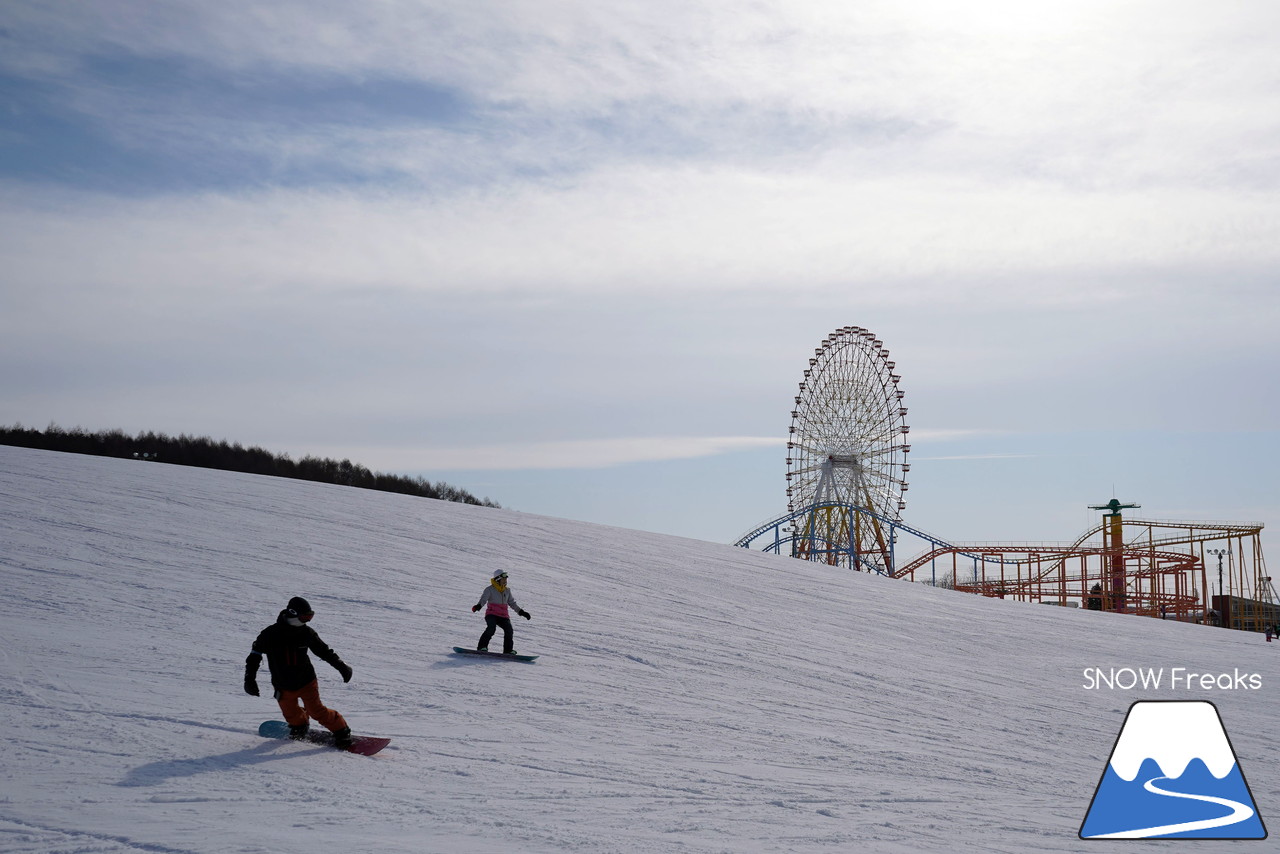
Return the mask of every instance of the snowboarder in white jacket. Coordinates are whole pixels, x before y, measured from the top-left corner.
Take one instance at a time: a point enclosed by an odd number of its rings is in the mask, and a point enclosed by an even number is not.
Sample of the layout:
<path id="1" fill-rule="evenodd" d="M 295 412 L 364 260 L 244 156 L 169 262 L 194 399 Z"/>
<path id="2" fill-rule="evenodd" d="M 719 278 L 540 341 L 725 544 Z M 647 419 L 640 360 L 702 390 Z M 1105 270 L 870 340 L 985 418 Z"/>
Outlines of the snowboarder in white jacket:
<path id="1" fill-rule="evenodd" d="M 473 612 L 479 611 L 481 607 L 485 607 L 486 628 L 477 645 L 477 650 L 481 652 L 487 651 L 488 644 L 499 627 L 504 630 L 503 654 L 514 654 L 513 639 L 513 629 L 509 614 L 511 610 L 527 620 L 532 616 L 526 611 L 521 609 L 507 584 L 508 576 L 506 572 L 500 569 L 493 572 L 490 585 L 484 589 L 477 604 L 472 607 Z"/>

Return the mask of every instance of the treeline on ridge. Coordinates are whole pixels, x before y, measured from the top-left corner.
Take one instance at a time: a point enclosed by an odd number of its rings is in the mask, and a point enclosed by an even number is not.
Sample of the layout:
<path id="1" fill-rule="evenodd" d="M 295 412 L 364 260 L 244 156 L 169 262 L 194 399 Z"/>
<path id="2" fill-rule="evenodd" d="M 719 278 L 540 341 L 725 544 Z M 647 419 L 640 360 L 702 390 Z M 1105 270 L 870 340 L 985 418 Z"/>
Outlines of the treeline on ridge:
<path id="1" fill-rule="evenodd" d="M 183 435 L 172 437 L 162 433 L 144 432 L 132 437 L 121 430 L 90 432 L 78 427 L 68 430 L 52 424 L 44 431 L 19 426 L 0 427 L 0 444 L 73 453 L 164 462 L 173 464 L 330 483 L 489 507 L 501 506 L 487 499 L 480 499 L 465 490 L 443 483 L 433 483 L 423 478 L 377 473 L 346 459 L 340 461 L 309 456 L 295 462 L 286 454 L 275 454 L 260 447 L 248 447 L 208 438 Z"/>

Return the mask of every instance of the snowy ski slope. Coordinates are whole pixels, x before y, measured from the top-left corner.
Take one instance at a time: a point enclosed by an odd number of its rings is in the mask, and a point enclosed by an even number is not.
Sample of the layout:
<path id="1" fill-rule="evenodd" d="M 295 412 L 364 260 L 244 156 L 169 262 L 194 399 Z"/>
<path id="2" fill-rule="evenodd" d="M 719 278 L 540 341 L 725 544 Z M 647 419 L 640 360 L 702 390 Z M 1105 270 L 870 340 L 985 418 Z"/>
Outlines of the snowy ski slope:
<path id="1" fill-rule="evenodd" d="M 328 852 L 1042 852 L 1100 850 L 1076 837 L 1129 704 L 1137 699 L 1209 699 L 1217 704 L 1264 821 L 1280 821 L 1280 748 L 1274 734 L 1280 648 L 1255 635 L 1108 614 L 991 600 L 706 543 L 499 510 L 264 477 L 0 447 L 0 714 L 8 744 L 0 757 L 0 853 L 53 854 Z M 258 722 L 279 716 L 273 702 L 241 692 L 243 662 L 254 635 L 299 593 L 318 611 L 313 625 L 356 671 L 350 684 L 319 662 L 322 696 L 361 732 L 392 736 L 392 746 L 373 759 L 256 736 Z M 517 649 L 543 656 L 534 664 L 465 659 L 448 650 L 475 642 L 483 623 L 470 610 L 494 567 L 504 567 L 532 621 L 517 620 Z M 1261 674 L 1260 689 L 1089 687 L 1083 670 L 1095 667 Z M 1265 850 L 1265 843 L 1196 842 L 1196 851 Z M 1187 850 L 1178 842 L 1148 842 L 1143 850 Z"/>

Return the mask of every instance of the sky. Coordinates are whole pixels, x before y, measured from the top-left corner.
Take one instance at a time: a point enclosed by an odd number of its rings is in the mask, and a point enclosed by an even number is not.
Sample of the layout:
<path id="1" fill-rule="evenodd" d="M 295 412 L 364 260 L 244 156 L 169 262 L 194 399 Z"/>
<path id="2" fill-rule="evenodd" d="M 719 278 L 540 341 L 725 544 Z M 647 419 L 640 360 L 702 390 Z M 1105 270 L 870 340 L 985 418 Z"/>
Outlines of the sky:
<path id="1" fill-rule="evenodd" d="M 16 1 L 0 6 L 0 423 L 208 435 L 293 455 L 318 454 L 451 483 L 513 509 L 725 542 L 786 510 L 785 445 L 793 400 L 808 359 L 830 331 L 855 324 L 875 332 L 898 365 L 914 450 L 904 521 L 952 541 L 1070 541 L 1099 519 L 1088 507 L 1118 497 L 1150 518 L 1280 522 L 1275 494 L 1280 240 L 1280 65 L 1272 40 L 1280 10 L 1266 2 L 1000 2 L 442 2 L 99 2 L 76 6 Z"/>

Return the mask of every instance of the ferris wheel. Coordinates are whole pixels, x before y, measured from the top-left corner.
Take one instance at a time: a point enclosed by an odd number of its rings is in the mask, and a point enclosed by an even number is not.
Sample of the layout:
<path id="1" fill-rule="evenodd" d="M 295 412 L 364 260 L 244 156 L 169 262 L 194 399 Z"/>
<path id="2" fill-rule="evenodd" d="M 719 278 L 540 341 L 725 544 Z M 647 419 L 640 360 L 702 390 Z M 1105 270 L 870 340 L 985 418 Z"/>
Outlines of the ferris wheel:
<path id="1" fill-rule="evenodd" d="M 895 366 L 881 340 L 862 327 L 843 327 L 825 338 L 804 372 L 792 415 L 787 460 L 788 504 L 794 519 L 793 556 L 884 573 L 892 570 L 892 523 L 900 519 L 909 472 L 906 412 Z"/>

